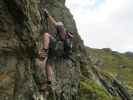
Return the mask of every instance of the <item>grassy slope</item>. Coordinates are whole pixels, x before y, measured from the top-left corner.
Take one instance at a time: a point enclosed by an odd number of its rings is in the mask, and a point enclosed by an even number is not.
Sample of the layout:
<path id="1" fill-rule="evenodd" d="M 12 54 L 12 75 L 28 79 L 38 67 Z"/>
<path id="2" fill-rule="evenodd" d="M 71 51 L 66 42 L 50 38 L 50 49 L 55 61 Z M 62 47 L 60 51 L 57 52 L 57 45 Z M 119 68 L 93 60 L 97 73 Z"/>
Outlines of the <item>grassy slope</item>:
<path id="1" fill-rule="evenodd" d="M 99 60 L 100 62 L 98 63 L 101 63 L 99 67 L 103 71 L 112 75 L 112 76 L 116 76 L 117 74 L 117 78 L 127 87 L 132 90 L 133 90 L 133 56 L 125 54 L 117 53 L 119 52 L 114 52 L 110 50 L 104 49 L 95 49 L 87 48 L 87 51 L 90 57 L 93 64 L 94 64 Z M 80 100 L 120 100 L 120 98 L 116 97 L 111 97 L 104 88 L 98 85 L 94 80 L 81 78 L 80 85 Z M 125 67 L 123 68 L 119 67 L 122 65 Z M 94 98 L 93 96 L 94 94 Z M 82 69 L 81 70 L 82 72 Z"/>
<path id="2" fill-rule="evenodd" d="M 117 76 L 118 79 L 124 83 L 122 84 L 124 84 L 133 89 L 133 57 L 131 57 L 125 54 L 117 53 L 119 52 L 114 52 L 109 50 L 99 49 L 88 49 L 88 52 L 92 59 L 93 63 L 95 63 L 94 59 L 99 59 L 102 63 L 103 64 L 99 67 L 104 71 L 107 72 L 113 75 L 113 76 Z M 122 69 L 121 66 L 124 66 Z"/>
<path id="3" fill-rule="evenodd" d="M 80 96 L 80 100 L 121 100 L 119 98 L 115 97 L 114 98 L 109 95 L 105 89 L 100 86 L 95 82 L 92 80 L 81 80 L 80 83 L 80 88 L 81 86 L 80 92 L 81 90 Z"/>

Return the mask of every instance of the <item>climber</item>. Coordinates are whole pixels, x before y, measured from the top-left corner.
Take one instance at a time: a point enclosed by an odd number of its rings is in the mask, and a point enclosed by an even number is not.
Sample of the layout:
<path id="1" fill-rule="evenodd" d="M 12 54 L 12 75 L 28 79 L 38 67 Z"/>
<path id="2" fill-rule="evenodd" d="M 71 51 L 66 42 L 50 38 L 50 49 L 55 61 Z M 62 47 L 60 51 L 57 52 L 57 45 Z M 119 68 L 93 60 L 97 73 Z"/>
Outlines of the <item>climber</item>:
<path id="1" fill-rule="evenodd" d="M 55 34 L 47 32 L 44 32 L 43 35 L 43 46 L 39 51 L 38 55 L 40 60 L 44 60 L 47 59 L 46 64 L 46 66 L 44 64 L 44 67 L 46 67 L 46 72 L 47 76 L 47 84 L 50 85 L 51 85 L 52 77 L 52 72 L 53 74 L 52 68 L 51 61 L 50 61 L 53 55 L 50 54 L 54 53 L 50 50 L 52 48 L 53 49 L 56 47 L 51 47 L 51 44 L 57 43 L 58 40 L 54 37 Z M 65 53 L 66 52 L 69 53 L 66 51 L 70 51 L 70 50 L 72 47 L 71 39 L 73 38 L 73 33 L 69 32 L 66 32 L 64 26 L 62 22 L 56 22 L 54 18 L 53 17 L 49 15 L 48 11 L 45 9 L 44 11 L 49 22 L 51 22 L 55 27 L 57 32 L 56 32 L 60 40 L 63 45 L 63 49 Z M 58 53 L 62 53 L 57 49 L 56 53 L 55 51 L 54 54 Z M 63 54 L 61 55 L 65 54 L 64 52 Z M 60 44 L 59 46 L 61 46 Z"/>

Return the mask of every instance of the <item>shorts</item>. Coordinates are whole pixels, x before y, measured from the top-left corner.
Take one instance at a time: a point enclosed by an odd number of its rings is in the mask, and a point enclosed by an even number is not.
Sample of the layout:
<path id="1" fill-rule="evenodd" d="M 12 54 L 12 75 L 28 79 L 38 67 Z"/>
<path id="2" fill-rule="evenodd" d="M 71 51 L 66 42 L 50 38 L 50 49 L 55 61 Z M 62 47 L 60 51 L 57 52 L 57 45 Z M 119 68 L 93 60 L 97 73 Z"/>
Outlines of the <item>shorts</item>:
<path id="1" fill-rule="evenodd" d="M 61 57 L 63 55 L 64 51 L 64 46 L 63 42 L 59 40 L 52 36 L 50 38 L 49 50 L 48 55 L 48 63 L 50 63 L 54 60 L 58 58 L 56 57 Z"/>

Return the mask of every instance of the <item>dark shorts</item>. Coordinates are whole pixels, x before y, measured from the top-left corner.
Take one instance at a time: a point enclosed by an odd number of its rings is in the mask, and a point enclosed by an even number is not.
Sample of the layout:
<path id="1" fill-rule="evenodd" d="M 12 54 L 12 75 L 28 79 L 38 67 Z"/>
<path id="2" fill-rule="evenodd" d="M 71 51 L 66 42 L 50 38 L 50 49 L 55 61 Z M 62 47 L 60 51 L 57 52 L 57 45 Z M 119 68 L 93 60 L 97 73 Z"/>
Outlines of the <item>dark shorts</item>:
<path id="1" fill-rule="evenodd" d="M 58 41 L 55 37 L 51 36 L 50 39 L 49 49 L 48 58 L 48 63 L 52 63 L 53 61 L 53 60 L 57 59 L 57 58 L 62 56 L 64 51 L 64 49 L 63 42 L 59 40 Z"/>

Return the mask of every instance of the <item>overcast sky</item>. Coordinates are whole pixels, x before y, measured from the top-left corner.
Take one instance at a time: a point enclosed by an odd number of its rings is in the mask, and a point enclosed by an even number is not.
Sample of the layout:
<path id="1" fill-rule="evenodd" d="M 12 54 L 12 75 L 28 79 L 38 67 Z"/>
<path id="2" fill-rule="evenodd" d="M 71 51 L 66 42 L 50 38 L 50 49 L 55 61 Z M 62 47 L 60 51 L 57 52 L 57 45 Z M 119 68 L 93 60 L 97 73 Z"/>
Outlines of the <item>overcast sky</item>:
<path id="1" fill-rule="evenodd" d="M 122 52 L 129 51 L 133 51 L 133 38 L 132 40 L 133 34 L 133 0 L 66 0 L 66 4 L 74 16 L 74 18 L 76 22 L 79 33 L 81 37 L 84 41 L 84 44 L 90 47 L 97 48 L 110 48 L 113 50 Z"/>

